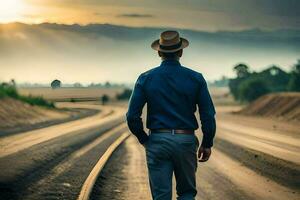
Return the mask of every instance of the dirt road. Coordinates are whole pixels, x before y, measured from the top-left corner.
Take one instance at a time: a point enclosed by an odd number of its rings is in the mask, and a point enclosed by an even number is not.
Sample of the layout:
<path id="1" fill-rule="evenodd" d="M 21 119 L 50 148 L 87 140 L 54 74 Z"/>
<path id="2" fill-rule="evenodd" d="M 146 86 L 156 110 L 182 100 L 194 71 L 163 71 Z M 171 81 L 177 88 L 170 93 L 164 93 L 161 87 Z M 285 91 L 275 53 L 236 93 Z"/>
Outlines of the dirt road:
<path id="1" fill-rule="evenodd" d="M 100 109 L 101 112 L 93 116 L 45 128 L 12 135 L 0 138 L 0 185 L 1 199 L 28 199 L 32 200 L 41 199 L 76 199 L 83 183 L 98 160 L 112 142 L 124 132 L 128 130 L 124 122 L 125 109 L 117 106 L 104 106 L 89 104 L 75 104 L 63 103 L 62 107 L 76 107 L 94 109 Z M 208 163 L 199 163 L 197 172 L 198 194 L 198 199 L 230 200 L 249 199 L 283 200 L 295 200 L 300 198 L 300 186 L 299 144 L 300 138 L 299 125 L 285 123 L 261 118 L 245 117 L 230 114 L 228 108 L 218 108 L 218 129 L 212 156 Z M 101 174 L 94 188 L 92 199 L 146 199 L 150 199 L 144 148 L 139 144 L 132 135 L 128 140 L 117 149 Z M 197 133 L 200 138 L 200 132 Z"/>
<path id="2" fill-rule="evenodd" d="M 120 109 L 114 110 L 110 107 L 104 107 L 92 105 L 78 104 L 70 104 L 65 103 L 65 104 L 60 106 L 69 107 L 75 107 L 101 109 L 103 111 L 96 115 L 82 119 L 74 121 L 53 126 L 26 132 L 7 137 L 0 138 L 0 158 L 22 150 L 39 143 L 73 132 L 80 130 L 81 131 L 95 128 L 96 127 L 105 124 L 110 121 L 115 120 L 123 116 L 124 110 Z M 109 114 L 113 114 L 109 116 Z"/>
<path id="3" fill-rule="evenodd" d="M 0 138 L 0 183 L 1 199 L 9 200 L 10 199 L 76 199 L 83 183 L 95 164 L 111 143 L 117 139 L 123 132 L 128 131 L 124 121 L 124 109 L 118 107 L 102 106 L 90 104 L 64 104 L 63 107 L 76 107 L 94 109 L 100 109 L 101 112 L 93 116 L 45 128 L 12 135 Z"/>
<path id="4" fill-rule="evenodd" d="M 241 117 L 237 115 L 232 115 L 225 113 L 220 110 L 218 117 L 218 126 L 219 132 L 218 136 L 224 140 L 229 141 L 247 148 L 254 149 L 281 159 L 295 163 L 300 165 L 300 158 L 299 154 L 300 150 L 300 127 L 296 125 L 289 125 L 289 129 L 285 129 L 286 126 L 288 126 L 286 122 L 277 122 L 270 120 L 262 119 L 256 120 L 252 117 Z M 262 127 L 257 127 L 260 125 Z"/>
<path id="5" fill-rule="evenodd" d="M 197 173 L 198 193 L 197 198 L 207 200 L 211 199 L 216 200 L 237 200 L 241 199 L 252 200 L 256 199 L 269 200 L 293 200 L 300 199 L 300 173 L 299 156 L 300 138 L 299 126 L 262 118 L 260 119 L 229 114 L 228 109 L 218 108 L 218 127 L 217 136 L 211 159 L 206 163 L 199 163 Z M 93 199 L 150 199 L 149 194 L 150 194 L 146 172 L 145 155 L 143 147 L 137 143 L 134 137 L 131 137 L 119 148 L 105 168 L 101 177 L 98 179 L 97 184 L 93 192 Z M 174 199 L 176 195 L 174 192 Z"/>

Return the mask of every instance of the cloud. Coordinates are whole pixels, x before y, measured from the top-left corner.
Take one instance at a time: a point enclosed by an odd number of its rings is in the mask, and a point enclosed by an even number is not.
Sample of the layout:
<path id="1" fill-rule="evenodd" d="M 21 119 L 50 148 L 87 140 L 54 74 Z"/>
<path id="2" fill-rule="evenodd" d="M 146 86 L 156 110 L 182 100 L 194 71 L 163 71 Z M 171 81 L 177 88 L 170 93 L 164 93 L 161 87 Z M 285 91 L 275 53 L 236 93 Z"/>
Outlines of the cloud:
<path id="1" fill-rule="evenodd" d="M 131 13 L 126 13 L 128 14 L 123 14 L 117 15 L 117 17 L 121 17 L 132 18 L 152 18 L 155 16 L 150 14 L 145 14 Z"/>
<path id="2" fill-rule="evenodd" d="M 300 21 L 300 0 L 212 0 L 188 0 L 184 1 L 180 0 L 137 0 L 56 0 L 22 0 L 32 8 L 32 14 L 37 13 L 42 16 L 37 17 L 23 16 L 26 22 L 47 21 L 70 24 L 75 23 L 87 24 L 88 23 L 101 23 L 120 24 L 134 26 L 140 26 L 139 22 L 144 21 L 143 26 L 153 26 L 160 27 L 167 26 L 183 28 L 192 28 L 192 29 L 213 31 L 220 30 L 238 30 L 252 28 L 272 29 L 289 28 L 299 29 Z"/>

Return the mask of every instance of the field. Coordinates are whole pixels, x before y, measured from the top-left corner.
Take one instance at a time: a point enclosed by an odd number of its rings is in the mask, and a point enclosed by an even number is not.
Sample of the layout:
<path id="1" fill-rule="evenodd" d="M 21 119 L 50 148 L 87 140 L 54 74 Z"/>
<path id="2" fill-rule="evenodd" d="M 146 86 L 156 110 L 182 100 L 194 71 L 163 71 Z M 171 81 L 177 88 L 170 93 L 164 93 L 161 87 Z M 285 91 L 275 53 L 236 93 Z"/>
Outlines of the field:
<path id="1" fill-rule="evenodd" d="M 100 100 L 101 96 L 105 94 L 109 96 L 111 98 L 115 98 L 116 94 L 117 94 L 123 91 L 123 89 L 121 88 L 65 88 L 53 89 L 49 87 L 38 87 L 34 88 L 18 88 L 19 93 L 23 95 L 41 96 L 45 98 L 46 99 L 54 101 L 70 101 L 71 99 L 78 100 L 84 100 L 88 101 L 93 100 Z"/>
<path id="2" fill-rule="evenodd" d="M 123 91 L 123 88 L 61 88 L 53 90 L 52 88 L 46 87 L 29 87 L 27 88 L 18 88 L 19 93 L 23 95 L 41 96 L 49 100 L 58 101 L 68 101 L 72 99 L 79 100 L 99 100 L 101 96 L 105 94 L 109 96 L 110 98 L 114 99 L 117 94 Z M 215 104 L 220 105 L 229 105 L 236 104 L 233 99 L 229 92 L 229 89 L 225 87 L 220 88 L 216 87 L 210 87 L 209 90 L 213 99 Z"/>

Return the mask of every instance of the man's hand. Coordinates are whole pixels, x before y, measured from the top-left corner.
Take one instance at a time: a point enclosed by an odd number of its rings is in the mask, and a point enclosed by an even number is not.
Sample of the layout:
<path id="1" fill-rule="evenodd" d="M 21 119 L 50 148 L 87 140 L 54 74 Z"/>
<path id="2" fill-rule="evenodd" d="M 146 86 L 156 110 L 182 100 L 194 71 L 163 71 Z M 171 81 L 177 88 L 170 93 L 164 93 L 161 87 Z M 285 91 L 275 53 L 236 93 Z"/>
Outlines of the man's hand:
<path id="1" fill-rule="evenodd" d="M 205 162 L 209 160 L 211 153 L 211 148 L 208 148 L 200 147 L 198 151 L 198 156 L 199 162 Z"/>

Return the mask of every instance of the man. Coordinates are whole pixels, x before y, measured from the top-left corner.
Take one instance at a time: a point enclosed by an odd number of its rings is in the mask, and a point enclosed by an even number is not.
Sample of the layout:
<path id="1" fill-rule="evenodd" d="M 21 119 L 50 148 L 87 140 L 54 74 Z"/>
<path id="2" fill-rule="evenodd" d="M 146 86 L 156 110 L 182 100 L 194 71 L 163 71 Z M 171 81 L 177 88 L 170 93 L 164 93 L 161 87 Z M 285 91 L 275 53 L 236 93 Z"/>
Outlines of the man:
<path id="1" fill-rule="evenodd" d="M 201 74 L 185 67 L 180 64 L 179 60 L 183 52 L 183 48 L 187 47 L 190 43 L 185 39 L 180 37 L 178 32 L 174 31 L 166 31 L 161 34 L 160 39 L 153 42 L 152 47 L 162 59 L 161 65 L 146 72 L 141 74 L 136 82 L 133 93 L 130 99 L 127 115 L 127 120 L 129 128 L 146 150 L 146 155 L 151 193 L 154 200 L 172 200 L 172 178 L 174 173 L 176 180 L 177 199 L 182 200 L 193 200 L 197 194 L 195 175 L 197 167 L 197 151 L 199 142 L 193 131 L 199 128 L 195 116 L 197 105 L 200 113 L 201 127 L 203 134 L 203 139 L 200 147 L 198 151 L 198 157 L 200 162 L 204 162 L 209 159 L 216 129 L 214 106 L 207 88 L 206 82 Z M 149 136 L 144 132 L 141 116 L 143 107 L 147 102 L 147 127 L 149 130 Z"/>

